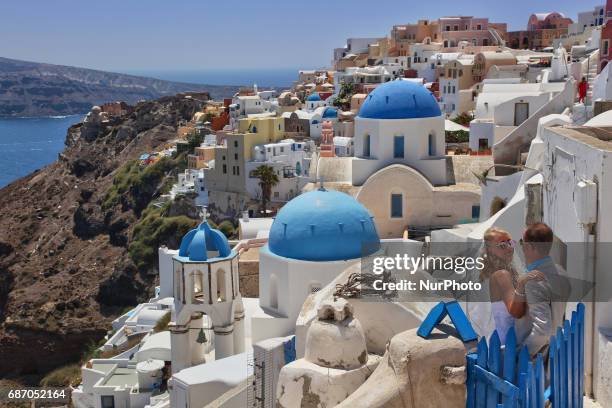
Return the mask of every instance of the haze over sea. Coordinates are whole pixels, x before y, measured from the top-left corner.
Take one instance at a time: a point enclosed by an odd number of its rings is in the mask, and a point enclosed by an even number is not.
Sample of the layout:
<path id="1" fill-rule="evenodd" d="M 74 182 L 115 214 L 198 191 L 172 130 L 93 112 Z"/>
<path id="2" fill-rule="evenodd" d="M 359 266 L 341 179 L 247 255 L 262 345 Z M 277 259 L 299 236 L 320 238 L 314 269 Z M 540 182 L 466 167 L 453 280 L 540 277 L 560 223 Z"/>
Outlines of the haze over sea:
<path id="1" fill-rule="evenodd" d="M 193 69 L 177 70 L 127 70 L 122 72 L 127 74 L 151 77 L 164 80 L 202 84 L 251 86 L 255 83 L 260 87 L 281 89 L 290 87 L 293 81 L 297 80 L 298 68 L 245 69 L 235 68 L 229 69 L 211 69 L 197 70 Z"/>
<path id="2" fill-rule="evenodd" d="M 86 111 L 81 115 L 37 118 L 0 118 L 0 189 L 13 181 L 47 165 L 56 160 L 59 153 L 63 150 L 67 129 L 72 125 L 81 121 Z M 167 80 L 194 83 L 201 83 L 215 85 L 252 85 L 256 83 L 259 87 L 280 89 L 289 87 L 293 81 L 297 79 L 297 68 L 290 69 L 248 70 L 183 70 L 171 71 L 137 70 L 122 71 L 127 74 L 147 76 Z"/>

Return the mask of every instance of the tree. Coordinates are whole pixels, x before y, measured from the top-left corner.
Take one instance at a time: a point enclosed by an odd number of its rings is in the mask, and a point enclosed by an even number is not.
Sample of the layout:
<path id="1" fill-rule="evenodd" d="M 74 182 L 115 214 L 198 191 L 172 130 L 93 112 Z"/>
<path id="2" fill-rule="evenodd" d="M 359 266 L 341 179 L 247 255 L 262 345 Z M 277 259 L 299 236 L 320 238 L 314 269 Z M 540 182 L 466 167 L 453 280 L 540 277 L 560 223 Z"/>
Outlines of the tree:
<path id="1" fill-rule="evenodd" d="M 279 183 L 279 179 L 276 173 L 272 167 L 266 165 L 262 165 L 253 170 L 253 176 L 259 179 L 259 185 L 262 191 L 261 200 L 262 208 L 265 215 L 267 211 L 267 205 L 271 198 L 272 188 Z"/>
<path id="2" fill-rule="evenodd" d="M 474 117 L 471 113 L 467 112 L 464 112 L 459 115 L 457 115 L 454 119 L 450 119 L 454 122 L 463 126 L 468 127 L 470 126 L 470 122 L 474 119 Z"/>
<path id="3" fill-rule="evenodd" d="M 346 110 L 350 109 L 350 101 L 351 97 L 355 94 L 355 89 L 354 84 L 350 83 L 343 82 L 341 85 L 340 90 L 338 94 L 338 97 L 334 100 L 333 105 L 339 108 Z"/>

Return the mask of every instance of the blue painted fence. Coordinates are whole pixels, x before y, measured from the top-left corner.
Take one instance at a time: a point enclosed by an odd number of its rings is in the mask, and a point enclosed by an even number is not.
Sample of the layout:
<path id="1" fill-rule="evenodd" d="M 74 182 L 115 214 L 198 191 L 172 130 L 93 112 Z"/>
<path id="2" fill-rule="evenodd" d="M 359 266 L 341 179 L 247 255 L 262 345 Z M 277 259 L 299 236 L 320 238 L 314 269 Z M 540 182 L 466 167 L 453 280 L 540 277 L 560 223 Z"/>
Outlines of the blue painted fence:
<path id="1" fill-rule="evenodd" d="M 549 353 L 550 385 L 546 388 L 546 375 L 543 356 L 539 353 L 535 361 L 531 361 L 526 345 L 517 354 L 516 335 L 513 327 L 507 334 L 505 347 L 501 347 L 499 335 L 495 331 L 487 343 L 485 337 L 479 341 L 476 352 L 467 354 L 467 408 L 544 408 L 549 401 L 553 408 L 582 408 L 584 389 L 584 313 L 585 307 L 581 302 L 571 316 L 571 321 L 565 320 L 563 327 L 558 327 L 556 335 L 551 337 Z"/>

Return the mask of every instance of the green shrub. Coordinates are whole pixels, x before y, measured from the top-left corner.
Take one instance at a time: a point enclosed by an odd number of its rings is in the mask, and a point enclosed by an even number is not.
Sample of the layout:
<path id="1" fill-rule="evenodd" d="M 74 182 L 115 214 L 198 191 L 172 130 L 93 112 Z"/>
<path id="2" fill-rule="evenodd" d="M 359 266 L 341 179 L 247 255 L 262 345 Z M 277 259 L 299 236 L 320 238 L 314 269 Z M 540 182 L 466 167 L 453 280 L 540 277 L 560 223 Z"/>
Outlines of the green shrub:
<path id="1" fill-rule="evenodd" d="M 71 385 L 76 386 L 81 383 L 81 369 L 80 365 L 76 364 L 73 364 L 61 367 L 54 370 L 49 373 L 40 381 L 40 385 L 44 387 L 66 387 Z"/>
<path id="2" fill-rule="evenodd" d="M 155 267 L 157 263 L 157 252 L 160 245 L 167 245 L 171 247 L 177 247 L 182 237 L 191 229 L 195 227 L 197 221 L 185 216 L 166 217 L 167 212 L 170 204 L 168 203 L 160 208 L 149 206 L 142 214 L 141 220 L 134 227 L 132 239 L 128 249 L 130 257 L 139 270 L 146 271 Z"/>
<path id="3" fill-rule="evenodd" d="M 154 327 L 154 332 L 159 332 L 168 330 L 168 326 L 170 322 L 171 318 L 171 312 L 167 312 L 166 314 L 159 319 Z"/>
<path id="4" fill-rule="evenodd" d="M 228 220 L 224 220 L 218 225 L 218 229 L 229 239 L 233 237 L 235 233 L 235 229 L 233 224 L 232 222 Z"/>
<path id="5" fill-rule="evenodd" d="M 107 209 L 112 207 L 120 202 L 122 196 L 135 211 L 139 212 L 146 208 L 150 202 L 154 197 L 168 192 L 176 181 L 176 174 L 185 170 L 187 163 L 186 156 L 182 154 L 172 158 L 168 157 L 164 157 L 156 162 L 143 167 L 137 160 L 133 160 L 127 163 L 118 170 L 113 179 L 113 184 L 108 191 L 102 204 L 103 209 Z"/>

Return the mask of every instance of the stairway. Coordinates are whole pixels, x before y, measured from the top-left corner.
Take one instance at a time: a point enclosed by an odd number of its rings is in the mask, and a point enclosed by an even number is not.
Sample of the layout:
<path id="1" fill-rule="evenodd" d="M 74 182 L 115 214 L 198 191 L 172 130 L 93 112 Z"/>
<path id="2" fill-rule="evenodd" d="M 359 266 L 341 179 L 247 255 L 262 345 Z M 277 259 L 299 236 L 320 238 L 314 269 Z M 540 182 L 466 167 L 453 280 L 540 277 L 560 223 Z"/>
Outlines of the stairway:
<path id="1" fill-rule="evenodd" d="M 595 79 L 597 75 L 597 66 L 595 65 L 596 66 L 591 65 L 586 76 L 588 84 L 587 95 L 587 101 L 586 99 L 587 104 L 592 105 L 593 86 L 593 82 Z"/>

